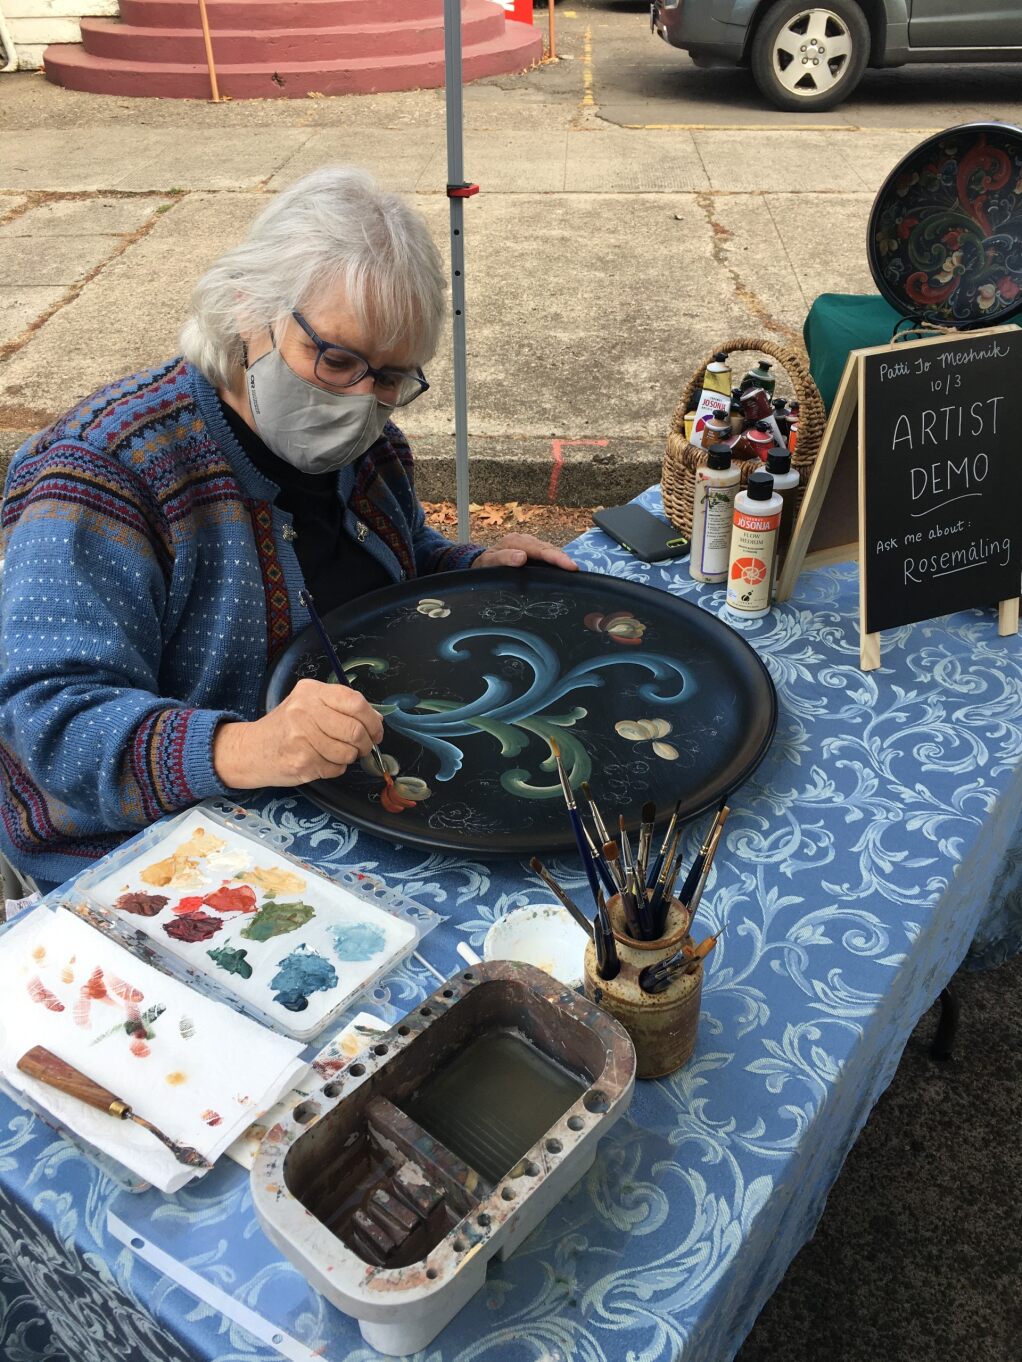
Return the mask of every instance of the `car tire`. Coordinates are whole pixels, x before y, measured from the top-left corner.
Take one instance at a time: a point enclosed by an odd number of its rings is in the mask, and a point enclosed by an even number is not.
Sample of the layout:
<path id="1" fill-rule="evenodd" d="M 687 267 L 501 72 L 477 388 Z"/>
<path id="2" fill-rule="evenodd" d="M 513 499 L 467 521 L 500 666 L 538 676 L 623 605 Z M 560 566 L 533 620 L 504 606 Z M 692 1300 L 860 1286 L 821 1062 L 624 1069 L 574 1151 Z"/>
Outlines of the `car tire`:
<path id="1" fill-rule="evenodd" d="M 871 37 L 867 20 L 855 0 L 779 0 L 767 11 L 754 36 L 750 52 L 753 76 L 762 94 L 779 109 L 802 111 L 823 111 L 836 106 L 848 97 L 860 81 L 870 55 Z"/>

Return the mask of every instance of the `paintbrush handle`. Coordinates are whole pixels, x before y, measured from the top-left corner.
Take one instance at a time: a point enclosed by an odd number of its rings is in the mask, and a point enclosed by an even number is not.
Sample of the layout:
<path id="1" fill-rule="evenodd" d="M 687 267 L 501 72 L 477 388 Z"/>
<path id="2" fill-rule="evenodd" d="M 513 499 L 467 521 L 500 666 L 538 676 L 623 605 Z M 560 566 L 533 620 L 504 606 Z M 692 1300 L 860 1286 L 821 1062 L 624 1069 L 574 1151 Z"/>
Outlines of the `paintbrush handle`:
<path id="1" fill-rule="evenodd" d="M 590 888 L 595 905 L 598 901 L 600 892 L 599 880 L 580 817 L 576 809 L 569 808 L 568 813 L 573 829 L 579 854 Z"/>
<path id="2" fill-rule="evenodd" d="M 36 1080 L 76 1098 L 86 1104 L 111 1115 L 123 1118 L 130 1114 L 130 1107 L 114 1094 L 100 1085 L 44 1047 L 36 1045 L 18 1060 L 17 1068 Z"/>
<path id="3" fill-rule="evenodd" d="M 308 591 L 304 589 L 299 592 L 300 602 L 306 609 L 323 645 L 328 662 L 338 683 L 353 690 L 351 679 L 344 670 L 330 640 L 321 618 Z M 373 741 L 372 751 L 385 781 L 389 774 L 378 745 Z"/>

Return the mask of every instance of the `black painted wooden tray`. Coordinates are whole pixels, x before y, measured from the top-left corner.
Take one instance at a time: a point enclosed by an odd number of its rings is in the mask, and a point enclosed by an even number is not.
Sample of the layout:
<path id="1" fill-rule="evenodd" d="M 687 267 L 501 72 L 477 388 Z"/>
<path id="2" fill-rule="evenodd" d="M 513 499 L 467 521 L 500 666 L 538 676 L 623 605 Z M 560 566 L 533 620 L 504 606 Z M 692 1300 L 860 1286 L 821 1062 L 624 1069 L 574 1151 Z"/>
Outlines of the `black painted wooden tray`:
<path id="1" fill-rule="evenodd" d="M 716 616 L 661 591 L 604 575 L 532 566 L 458 571 L 402 583 L 368 594 L 328 614 L 326 629 L 355 685 L 384 714 L 385 736 L 381 748 L 396 779 L 390 792 L 367 762 L 334 779 L 301 786 L 314 801 L 343 820 L 399 843 L 522 857 L 575 850 L 550 744 L 558 744 L 576 794 L 585 779 L 614 830 L 620 812 L 634 832 L 645 800 L 655 800 L 658 822 L 667 818 L 680 798 L 683 820 L 705 813 L 748 778 L 768 749 L 776 723 L 776 693 L 768 672 L 752 648 Z M 264 708 L 274 708 L 302 676 L 327 680 L 331 674 L 312 626 L 296 636 L 269 671 L 264 686 Z"/>

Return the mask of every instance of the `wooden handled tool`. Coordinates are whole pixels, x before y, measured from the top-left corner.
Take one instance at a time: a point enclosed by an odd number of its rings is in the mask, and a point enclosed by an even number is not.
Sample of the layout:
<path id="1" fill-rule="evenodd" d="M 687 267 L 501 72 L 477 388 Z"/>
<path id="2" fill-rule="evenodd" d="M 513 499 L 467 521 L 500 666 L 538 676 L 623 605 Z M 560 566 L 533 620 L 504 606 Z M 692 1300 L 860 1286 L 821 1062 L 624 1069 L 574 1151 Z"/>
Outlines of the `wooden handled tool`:
<path id="1" fill-rule="evenodd" d="M 44 1047 L 35 1046 L 23 1055 L 16 1065 L 18 1069 L 38 1081 L 65 1093 L 98 1110 L 103 1111 L 116 1118 L 131 1120 L 149 1131 L 164 1144 L 179 1161 L 193 1167 L 210 1168 L 214 1166 L 194 1149 L 174 1141 L 145 1119 L 133 1112 L 128 1104 Z"/>

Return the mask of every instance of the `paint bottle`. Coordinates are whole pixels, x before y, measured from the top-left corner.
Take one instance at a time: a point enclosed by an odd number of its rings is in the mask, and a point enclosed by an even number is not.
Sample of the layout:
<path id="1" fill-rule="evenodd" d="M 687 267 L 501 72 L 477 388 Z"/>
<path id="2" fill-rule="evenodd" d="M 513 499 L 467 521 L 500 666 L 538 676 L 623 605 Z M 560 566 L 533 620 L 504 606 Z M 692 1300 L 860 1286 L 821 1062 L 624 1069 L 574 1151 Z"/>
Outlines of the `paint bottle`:
<path id="1" fill-rule="evenodd" d="M 772 362 L 760 357 L 759 364 L 747 372 L 741 381 L 741 388 L 743 392 L 751 388 L 762 388 L 772 398 L 776 385 L 776 378 L 772 373 Z"/>
<path id="2" fill-rule="evenodd" d="M 731 537 L 726 599 L 726 608 L 740 618 L 754 618 L 766 615 L 770 609 L 776 547 L 784 500 L 773 489 L 773 477 L 764 469 L 756 469 L 749 475 L 747 489 L 736 496 Z"/>
<path id="3" fill-rule="evenodd" d="M 732 434 L 736 436 L 740 435 L 744 429 L 745 419 L 740 403 L 740 392 L 739 388 L 732 388 L 730 414 Z"/>
<path id="4" fill-rule="evenodd" d="M 731 392 L 731 371 L 726 352 L 718 352 L 706 367 L 703 386 L 704 390 L 719 392 L 727 397 Z"/>
<path id="5" fill-rule="evenodd" d="M 793 419 L 791 423 L 789 429 L 787 444 L 788 451 L 792 454 L 796 452 L 798 441 L 799 423 L 797 419 Z"/>
<path id="6" fill-rule="evenodd" d="M 787 434 L 789 425 L 788 410 L 788 404 L 784 398 L 776 397 L 772 400 L 773 412 L 773 420 L 776 425 L 779 437 L 778 442 L 782 448 L 786 446 Z"/>
<path id="7" fill-rule="evenodd" d="M 783 559 L 790 541 L 795 519 L 797 492 L 800 482 L 799 473 L 791 469 L 791 455 L 787 451 L 776 448 L 767 457 L 766 468 L 774 480 L 774 492 L 782 497 L 783 505 L 775 558 L 775 566 Z"/>
<path id="8" fill-rule="evenodd" d="M 683 418 L 684 430 L 686 440 L 691 441 L 693 437 L 694 427 L 697 413 L 693 410 L 684 414 Z"/>
<path id="9" fill-rule="evenodd" d="M 702 441 L 703 447 L 708 449 L 728 438 L 731 434 L 731 426 L 728 412 L 717 412 L 710 416 L 705 422 L 702 433 Z"/>
<path id="10" fill-rule="evenodd" d="M 740 406 L 745 417 L 748 421 L 753 422 L 761 420 L 772 414 L 772 408 L 769 397 L 764 389 L 760 387 L 744 389 L 740 399 Z"/>
<path id="11" fill-rule="evenodd" d="M 770 452 L 775 446 L 774 436 L 765 421 L 759 421 L 748 429 L 746 433 L 750 446 L 754 449 L 756 455 L 765 463 Z"/>
<path id="12" fill-rule="evenodd" d="M 707 464 L 696 469 L 692 519 L 690 558 L 690 575 L 698 582 L 724 582 L 727 576 L 734 504 L 740 481 L 740 468 L 732 463 L 731 449 L 725 444 L 715 444 L 709 449 Z"/>

